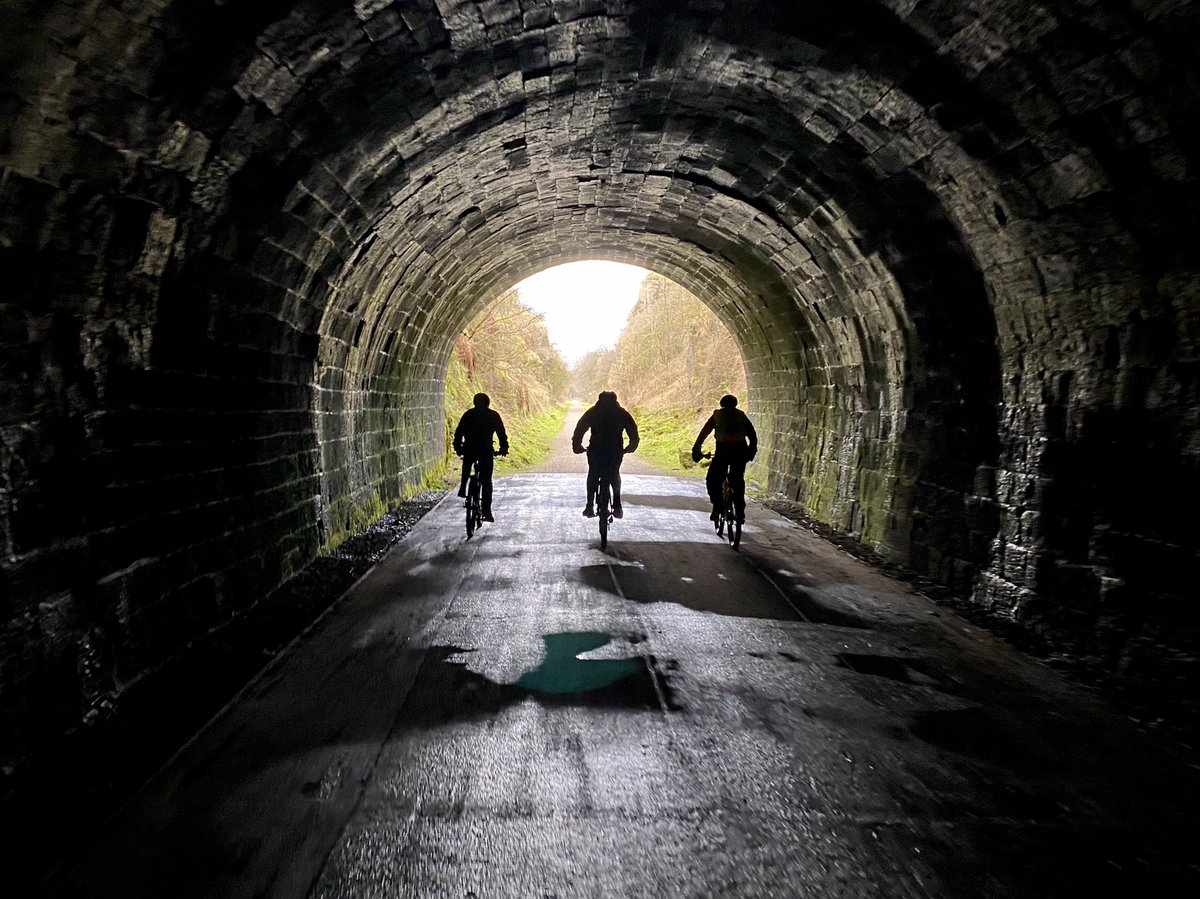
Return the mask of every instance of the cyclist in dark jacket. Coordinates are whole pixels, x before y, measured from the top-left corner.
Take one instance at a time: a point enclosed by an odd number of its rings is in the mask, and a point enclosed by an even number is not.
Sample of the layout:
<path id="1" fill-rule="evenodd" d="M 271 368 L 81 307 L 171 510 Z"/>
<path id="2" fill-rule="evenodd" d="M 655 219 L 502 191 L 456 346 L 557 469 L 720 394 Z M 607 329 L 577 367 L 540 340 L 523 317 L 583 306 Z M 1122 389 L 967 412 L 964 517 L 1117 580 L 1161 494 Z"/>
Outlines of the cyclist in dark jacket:
<path id="1" fill-rule="evenodd" d="M 472 463 L 477 461 L 481 484 L 482 514 L 484 520 L 492 523 L 493 471 L 493 433 L 499 439 L 498 455 L 505 456 L 508 452 L 508 440 L 501 416 L 495 411 L 490 409 L 490 399 L 486 393 L 477 393 L 473 399 L 473 407 L 463 414 L 454 434 L 453 443 L 454 450 L 463 460 L 459 497 L 467 497 L 466 488 Z"/>
<path id="2" fill-rule="evenodd" d="M 734 499 L 736 519 L 739 523 L 744 522 L 745 499 L 745 470 L 747 463 L 755 457 L 757 450 L 757 434 L 748 417 L 737 407 L 737 398 L 726 394 L 720 400 L 720 408 L 714 411 L 699 432 L 692 450 L 693 461 L 699 462 L 702 457 L 701 447 L 708 435 L 715 431 L 715 449 L 706 478 L 706 486 L 713 508 L 710 519 L 717 522 L 723 505 L 722 486 L 727 475 L 735 495 Z"/>
<path id="3" fill-rule="evenodd" d="M 619 405 L 615 391 L 604 391 L 599 394 L 597 402 L 582 414 L 573 433 L 572 448 L 576 454 L 584 453 L 583 438 L 590 428 L 591 437 L 587 450 L 589 467 L 587 478 L 587 503 L 582 515 L 589 517 L 595 517 L 594 503 L 600 476 L 604 472 L 613 488 L 613 518 L 622 518 L 620 467 L 624 454 L 635 452 L 639 443 L 637 425 L 629 412 Z M 628 446 L 623 443 L 625 432 L 629 438 Z"/>

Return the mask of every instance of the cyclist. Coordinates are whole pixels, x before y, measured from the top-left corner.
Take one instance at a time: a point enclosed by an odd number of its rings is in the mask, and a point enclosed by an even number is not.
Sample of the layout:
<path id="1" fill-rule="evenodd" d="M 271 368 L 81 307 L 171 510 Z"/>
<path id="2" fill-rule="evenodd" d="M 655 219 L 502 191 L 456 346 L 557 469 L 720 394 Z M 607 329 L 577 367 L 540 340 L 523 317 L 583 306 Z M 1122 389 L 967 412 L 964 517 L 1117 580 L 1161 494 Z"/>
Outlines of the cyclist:
<path id="1" fill-rule="evenodd" d="M 587 450 L 589 468 L 587 478 L 587 502 L 582 514 L 586 517 L 595 517 L 594 505 L 600 474 L 606 473 L 613 492 L 613 518 L 622 518 L 620 467 L 624 454 L 635 452 L 639 443 L 638 429 L 632 415 L 618 403 L 616 392 L 603 390 L 599 395 L 596 403 L 582 414 L 573 433 L 572 446 L 574 454 L 584 453 L 583 437 L 590 428 L 591 436 Z M 628 445 L 624 445 L 624 436 L 627 432 L 629 439 Z"/>
<path id="2" fill-rule="evenodd" d="M 715 431 L 716 446 L 706 478 L 706 486 L 713 508 L 710 518 L 714 522 L 719 520 L 723 505 L 722 486 L 727 475 L 735 496 L 734 503 L 737 523 L 744 523 L 745 497 L 745 465 L 755 457 L 757 449 L 757 437 L 755 429 L 747 416 L 737 408 L 737 398 L 728 394 L 719 399 L 720 408 L 714 411 L 699 432 L 692 450 L 693 461 L 699 462 L 702 457 L 701 447 L 708 435 Z"/>
<path id="3" fill-rule="evenodd" d="M 463 458 L 462 472 L 458 497 L 467 497 L 466 488 L 472 464 L 477 461 L 481 487 L 483 521 L 494 522 L 492 513 L 493 433 L 499 439 L 498 455 L 505 456 L 508 452 L 508 441 L 501 415 L 490 408 L 490 399 L 486 393 L 477 393 L 473 399 L 473 407 L 464 412 L 454 434 L 453 445 L 456 454 Z"/>

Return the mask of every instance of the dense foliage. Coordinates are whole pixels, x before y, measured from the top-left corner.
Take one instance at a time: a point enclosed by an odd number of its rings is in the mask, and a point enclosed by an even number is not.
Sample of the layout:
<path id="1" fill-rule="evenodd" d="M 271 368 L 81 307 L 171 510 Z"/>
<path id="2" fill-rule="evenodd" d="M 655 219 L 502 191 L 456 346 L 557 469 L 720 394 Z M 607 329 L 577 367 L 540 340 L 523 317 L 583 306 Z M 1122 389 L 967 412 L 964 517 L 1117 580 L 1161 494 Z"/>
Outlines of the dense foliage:
<path id="1" fill-rule="evenodd" d="M 447 372 L 445 401 L 446 441 L 449 452 L 453 432 L 462 413 L 470 406 L 475 392 L 485 392 L 491 397 L 491 404 L 504 418 L 513 450 L 512 467 L 536 464 L 549 450 L 549 444 L 562 425 L 569 379 L 566 363 L 550 343 L 543 318 L 520 303 L 516 291 L 509 291 L 488 306 L 469 323 L 457 340 Z"/>
<path id="2" fill-rule="evenodd" d="M 571 370 L 571 395 L 576 398 L 590 400 L 595 398 L 601 390 L 610 389 L 610 377 L 616 358 L 616 351 L 612 349 L 598 349 L 590 352 L 583 356 Z"/>
<path id="3" fill-rule="evenodd" d="M 709 308 L 688 291 L 662 276 L 650 274 L 643 283 L 639 298 L 618 341 L 608 380 L 610 388 L 617 391 L 623 405 L 673 413 L 709 411 L 723 393 L 733 393 L 744 398 L 746 382 L 739 349 L 730 333 Z"/>

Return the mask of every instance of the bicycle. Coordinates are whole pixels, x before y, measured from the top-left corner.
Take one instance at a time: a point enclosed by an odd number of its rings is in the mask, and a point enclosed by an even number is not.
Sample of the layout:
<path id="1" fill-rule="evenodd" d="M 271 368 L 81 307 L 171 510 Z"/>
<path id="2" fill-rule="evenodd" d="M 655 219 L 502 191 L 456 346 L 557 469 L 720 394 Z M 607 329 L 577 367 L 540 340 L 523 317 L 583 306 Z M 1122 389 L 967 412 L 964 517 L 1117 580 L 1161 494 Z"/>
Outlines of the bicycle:
<path id="1" fill-rule="evenodd" d="M 479 459 L 472 461 L 469 478 L 465 505 L 466 517 L 465 523 L 467 539 L 472 537 L 476 529 L 482 526 L 483 520 L 482 516 L 481 485 L 478 469 Z"/>
<path id="2" fill-rule="evenodd" d="M 619 483 L 620 460 L 618 460 L 610 470 L 607 466 L 597 472 L 597 486 L 595 498 L 600 537 L 600 549 L 605 550 L 607 546 L 609 527 L 615 518 L 621 517 L 620 512 L 614 513 L 613 491 L 612 478 L 616 475 Z M 628 446 L 622 450 L 622 456 L 632 451 Z M 588 463 L 591 465 L 591 456 Z"/>
<path id="3" fill-rule="evenodd" d="M 739 548 L 742 529 L 742 524 L 738 519 L 736 512 L 736 493 L 726 474 L 722 484 L 722 506 L 717 519 L 714 523 L 716 533 L 726 539 L 735 551 Z M 704 453 L 702 457 L 711 460 L 713 453 Z"/>

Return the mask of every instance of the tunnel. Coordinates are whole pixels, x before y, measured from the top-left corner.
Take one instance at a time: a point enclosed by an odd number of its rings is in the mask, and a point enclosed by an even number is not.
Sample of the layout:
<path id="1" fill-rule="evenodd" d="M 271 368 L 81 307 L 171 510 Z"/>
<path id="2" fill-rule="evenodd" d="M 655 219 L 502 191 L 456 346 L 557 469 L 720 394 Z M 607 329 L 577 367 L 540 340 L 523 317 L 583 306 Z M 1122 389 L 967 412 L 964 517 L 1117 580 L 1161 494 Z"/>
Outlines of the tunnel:
<path id="1" fill-rule="evenodd" d="M 767 494 L 795 503 L 810 518 L 1048 647 L 1065 647 L 1110 677 L 1195 686 L 1200 627 L 1190 575 L 1197 551 L 1200 309 L 1196 249 L 1199 9 L 1192 3 L 727 0 L 272 0 L 262 3 L 17 1 L 6 5 L 0 147 L 0 243 L 5 281 L 0 309 L 0 509 L 4 759 L 15 770 L 47 744 L 117 710 L 130 690 L 155 678 L 372 518 L 421 487 L 444 455 L 443 380 L 455 337 L 480 308 L 525 277 L 567 261 L 598 259 L 637 264 L 678 282 L 714 310 L 741 346 L 761 448 L 756 470 Z"/>

